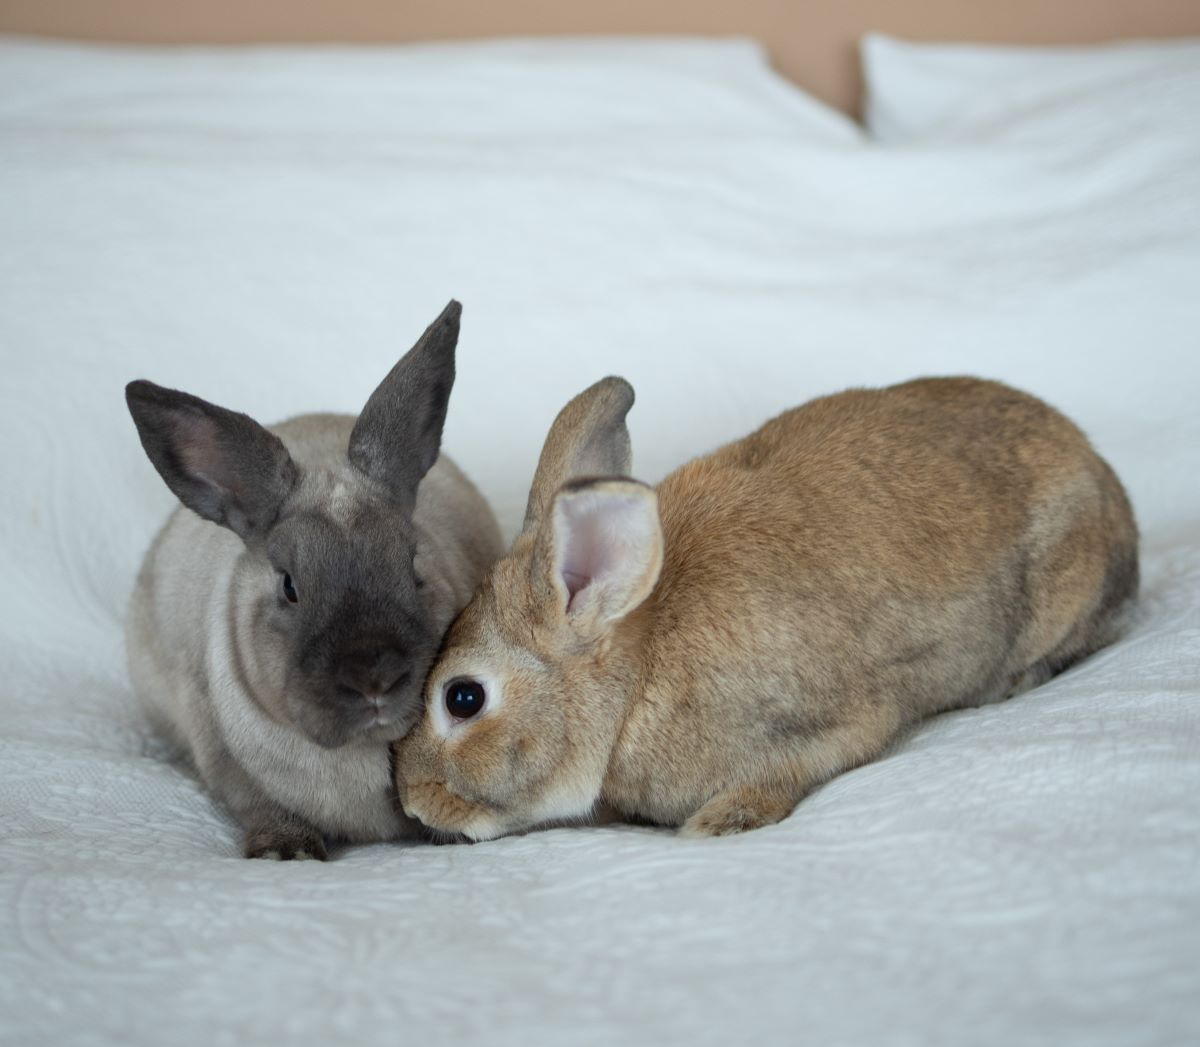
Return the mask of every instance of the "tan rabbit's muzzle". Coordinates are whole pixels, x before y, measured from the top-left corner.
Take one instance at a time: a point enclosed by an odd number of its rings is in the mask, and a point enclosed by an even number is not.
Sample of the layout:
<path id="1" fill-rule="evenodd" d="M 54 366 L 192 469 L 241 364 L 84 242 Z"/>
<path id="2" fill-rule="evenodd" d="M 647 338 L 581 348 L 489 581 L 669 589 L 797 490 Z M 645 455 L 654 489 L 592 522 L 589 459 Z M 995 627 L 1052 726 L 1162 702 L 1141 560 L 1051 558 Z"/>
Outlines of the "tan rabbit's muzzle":
<path id="1" fill-rule="evenodd" d="M 503 834 L 503 820 L 498 810 L 485 804 L 465 798 L 451 788 L 447 781 L 448 770 L 442 757 L 443 744 L 420 724 L 410 735 L 396 746 L 396 782 L 399 799 L 406 814 L 437 833 L 460 834 L 472 840 L 485 840 Z"/>
<path id="2" fill-rule="evenodd" d="M 453 793 L 443 783 L 431 780 L 426 780 L 400 785 L 401 803 L 409 816 L 416 819 L 428 828 L 441 833 L 459 833 L 474 840 L 489 838 L 497 833 L 488 829 L 494 821 L 488 810 Z"/>

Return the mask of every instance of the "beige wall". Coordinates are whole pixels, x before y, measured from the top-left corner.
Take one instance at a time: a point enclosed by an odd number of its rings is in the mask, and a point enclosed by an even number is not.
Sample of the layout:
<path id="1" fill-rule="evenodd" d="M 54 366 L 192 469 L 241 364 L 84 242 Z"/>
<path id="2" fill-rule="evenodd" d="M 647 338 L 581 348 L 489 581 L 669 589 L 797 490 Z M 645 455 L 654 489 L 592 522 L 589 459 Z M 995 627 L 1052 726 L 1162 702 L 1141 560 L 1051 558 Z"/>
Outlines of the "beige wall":
<path id="1" fill-rule="evenodd" d="M 355 42 L 376 43 L 489 36 L 618 33 L 747 34 L 766 42 L 777 69 L 818 95 L 852 111 L 861 93 L 853 46 L 863 32 L 874 29 L 913 39 L 1062 44 L 1094 42 L 1126 37 L 1200 35 L 1200 0 L 793 0 L 502 0 L 89 0 L 0 0 L 0 32 L 148 43 Z"/>

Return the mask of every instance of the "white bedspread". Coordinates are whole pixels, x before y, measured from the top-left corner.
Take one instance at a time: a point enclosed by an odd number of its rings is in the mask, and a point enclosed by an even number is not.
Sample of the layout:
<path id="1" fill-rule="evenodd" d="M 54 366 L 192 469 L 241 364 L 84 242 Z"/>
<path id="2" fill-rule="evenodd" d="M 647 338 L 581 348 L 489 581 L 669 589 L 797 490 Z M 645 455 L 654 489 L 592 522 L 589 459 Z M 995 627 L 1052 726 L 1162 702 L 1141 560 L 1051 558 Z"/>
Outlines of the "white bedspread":
<path id="1" fill-rule="evenodd" d="M 1200 1038 L 1200 128 L 1200 68 L 1172 81 L 1182 126 L 1146 91 L 1128 91 L 1130 109 L 1027 139 L 878 143 L 776 79 L 750 44 L 690 41 L 511 44 L 380 51 L 128 52 L 0 44 L 0 437 L 4 460 L 0 525 L 0 1040 L 6 1044 L 446 1043 L 1181 1044 Z M 132 705 L 122 657 L 122 611 L 140 557 L 172 499 L 144 457 L 123 406 L 122 383 L 144 375 L 271 420 L 310 409 L 353 410 L 451 295 L 466 303 L 458 376 L 444 443 L 515 529 L 542 436 L 561 402 L 604 373 L 624 373 L 639 391 L 631 421 L 637 473 L 647 480 L 818 393 L 932 373 L 972 372 L 1005 379 L 1050 399 L 1081 423 L 1128 484 L 1144 531 L 1144 600 L 1130 636 L 1052 683 L 1007 704 L 944 716 L 916 731 L 881 760 L 831 782 L 778 827 L 707 843 L 631 826 L 559 830 L 472 846 L 378 846 L 345 851 L 329 864 L 244 862 L 235 829 L 186 772 L 162 759 Z"/>

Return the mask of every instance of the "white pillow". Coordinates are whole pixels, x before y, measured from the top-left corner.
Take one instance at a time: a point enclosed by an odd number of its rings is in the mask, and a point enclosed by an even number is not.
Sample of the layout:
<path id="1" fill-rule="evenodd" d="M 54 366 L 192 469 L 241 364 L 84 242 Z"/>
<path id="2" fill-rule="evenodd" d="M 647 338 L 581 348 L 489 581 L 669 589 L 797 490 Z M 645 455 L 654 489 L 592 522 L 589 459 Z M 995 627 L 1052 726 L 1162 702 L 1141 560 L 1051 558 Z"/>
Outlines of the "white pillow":
<path id="1" fill-rule="evenodd" d="M 153 48 L 75 45 L 0 38 L 0 116 L 50 124 L 59 119 L 96 128 L 115 120 L 127 129 L 188 133 L 216 129 L 235 134 L 395 132 L 426 143 L 468 140 L 477 146 L 609 137 L 779 134 L 814 142 L 845 143 L 861 139 L 861 130 L 849 118 L 783 80 L 771 68 L 763 47 L 750 39 L 648 38 L 517 39 L 380 48 L 340 47 Z"/>
<path id="2" fill-rule="evenodd" d="M 1007 141 L 1044 145 L 1067 141 L 1076 148 L 1107 144 L 1120 148 L 1142 139 L 1200 135 L 1200 40 L 1141 42 L 1071 48 L 1031 48 L 907 43 L 880 35 L 868 35 L 861 46 L 867 91 L 866 124 L 870 136 L 884 143 L 925 142 Z"/>

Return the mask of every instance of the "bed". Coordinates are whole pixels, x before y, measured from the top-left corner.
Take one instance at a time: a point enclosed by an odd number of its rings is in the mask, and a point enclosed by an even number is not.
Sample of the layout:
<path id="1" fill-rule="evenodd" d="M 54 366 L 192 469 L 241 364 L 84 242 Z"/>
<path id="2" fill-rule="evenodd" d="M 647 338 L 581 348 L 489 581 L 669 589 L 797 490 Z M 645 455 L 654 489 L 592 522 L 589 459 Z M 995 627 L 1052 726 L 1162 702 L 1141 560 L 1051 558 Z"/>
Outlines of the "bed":
<path id="1" fill-rule="evenodd" d="M 7 1044 L 464 1043 L 1184 1044 L 1200 1034 L 1200 229 L 1200 42 L 1148 43 L 1057 52 L 913 45 L 874 35 L 863 44 L 867 99 L 863 125 L 784 80 L 749 39 L 516 40 L 387 48 L 150 49 L 10 39 L 0 43 L 0 431 L 6 458 L 0 549 L 4 593 L 0 670 L 0 1037 Z M 122 653 L 122 615 L 140 557 L 172 501 L 142 453 L 121 396 L 126 380 L 145 376 L 270 420 L 313 409 L 352 410 L 451 295 L 465 305 L 459 371 L 443 445 L 479 484 L 512 534 L 546 427 L 565 399 L 605 373 L 625 374 L 638 390 L 630 420 L 636 475 L 650 481 L 784 408 L 824 392 L 927 374 L 974 373 L 1009 381 L 1048 399 L 1083 426 L 1129 487 L 1143 533 L 1143 598 L 1126 638 L 1044 686 L 1004 704 L 942 716 L 912 732 L 882 758 L 817 790 L 780 826 L 703 843 L 628 824 L 556 829 L 472 846 L 395 845 L 348 848 L 327 864 L 242 861 L 235 827 L 147 730 L 131 699 Z"/>

